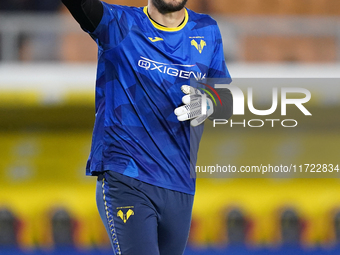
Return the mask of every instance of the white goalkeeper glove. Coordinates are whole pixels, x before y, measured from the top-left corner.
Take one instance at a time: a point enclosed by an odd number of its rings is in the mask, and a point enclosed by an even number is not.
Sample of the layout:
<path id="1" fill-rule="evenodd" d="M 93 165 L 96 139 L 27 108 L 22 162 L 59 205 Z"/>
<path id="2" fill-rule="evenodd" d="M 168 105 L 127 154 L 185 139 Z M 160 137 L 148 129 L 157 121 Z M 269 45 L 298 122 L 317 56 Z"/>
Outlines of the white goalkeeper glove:
<path id="1" fill-rule="evenodd" d="M 179 121 L 191 120 L 191 126 L 195 127 L 203 123 L 209 116 L 213 114 L 214 110 L 212 101 L 203 93 L 198 89 L 184 84 L 181 88 L 182 92 L 186 94 L 182 99 L 184 106 L 181 106 L 175 109 L 174 113 L 175 113 Z"/>

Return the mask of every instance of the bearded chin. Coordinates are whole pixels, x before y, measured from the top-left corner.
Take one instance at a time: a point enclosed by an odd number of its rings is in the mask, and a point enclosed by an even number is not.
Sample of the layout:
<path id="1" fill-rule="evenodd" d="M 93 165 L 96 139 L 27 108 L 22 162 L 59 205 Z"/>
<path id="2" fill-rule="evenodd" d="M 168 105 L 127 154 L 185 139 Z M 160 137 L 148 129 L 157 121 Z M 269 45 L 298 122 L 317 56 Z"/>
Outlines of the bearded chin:
<path id="1" fill-rule="evenodd" d="M 152 0 L 153 5 L 155 6 L 160 13 L 164 14 L 178 11 L 182 10 L 185 6 L 188 0 L 183 0 L 182 3 L 175 5 L 171 3 L 167 3 L 163 0 Z"/>

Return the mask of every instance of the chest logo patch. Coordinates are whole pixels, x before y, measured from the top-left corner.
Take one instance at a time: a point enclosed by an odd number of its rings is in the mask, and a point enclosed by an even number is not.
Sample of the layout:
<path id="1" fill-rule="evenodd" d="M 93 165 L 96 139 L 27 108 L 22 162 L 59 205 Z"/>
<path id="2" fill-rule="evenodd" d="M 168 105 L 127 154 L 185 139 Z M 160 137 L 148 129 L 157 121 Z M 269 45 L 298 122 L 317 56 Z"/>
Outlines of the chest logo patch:
<path id="1" fill-rule="evenodd" d="M 195 47 L 199 52 L 201 54 L 205 46 L 207 46 L 206 42 L 203 40 L 200 41 L 200 44 L 198 44 L 196 40 L 193 39 L 191 42 L 191 45 Z"/>
<path id="2" fill-rule="evenodd" d="M 155 37 L 155 38 L 148 37 L 151 42 L 165 41 L 164 40 L 164 39 L 159 37 Z"/>

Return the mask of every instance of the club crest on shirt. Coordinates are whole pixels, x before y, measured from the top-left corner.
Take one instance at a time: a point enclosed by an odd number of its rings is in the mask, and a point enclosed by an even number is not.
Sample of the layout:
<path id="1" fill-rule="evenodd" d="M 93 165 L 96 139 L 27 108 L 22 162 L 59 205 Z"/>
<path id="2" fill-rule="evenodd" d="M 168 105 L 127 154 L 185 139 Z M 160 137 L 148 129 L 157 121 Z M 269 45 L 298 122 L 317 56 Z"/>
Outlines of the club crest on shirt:
<path id="1" fill-rule="evenodd" d="M 194 38 L 191 42 L 191 45 L 195 47 L 199 52 L 201 54 L 205 46 L 207 46 L 206 42 L 205 41 L 201 39 L 199 45 L 195 39 Z"/>

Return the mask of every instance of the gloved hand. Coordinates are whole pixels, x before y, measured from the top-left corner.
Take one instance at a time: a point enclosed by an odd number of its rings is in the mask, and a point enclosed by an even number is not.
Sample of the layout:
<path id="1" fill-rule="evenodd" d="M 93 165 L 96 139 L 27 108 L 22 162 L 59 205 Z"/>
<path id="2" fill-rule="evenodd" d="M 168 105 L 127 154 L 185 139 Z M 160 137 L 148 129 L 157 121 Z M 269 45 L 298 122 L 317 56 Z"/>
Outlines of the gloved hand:
<path id="1" fill-rule="evenodd" d="M 213 114 L 214 110 L 212 100 L 205 95 L 207 94 L 202 93 L 199 89 L 192 87 L 188 85 L 183 85 L 181 88 L 182 92 L 186 95 L 181 99 L 185 106 L 181 106 L 175 109 L 174 113 L 175 113 L 179 121 L 191 120 L 190 124 L 194 127 L 199 125 L 203 123 L 209 116 Z"/>

